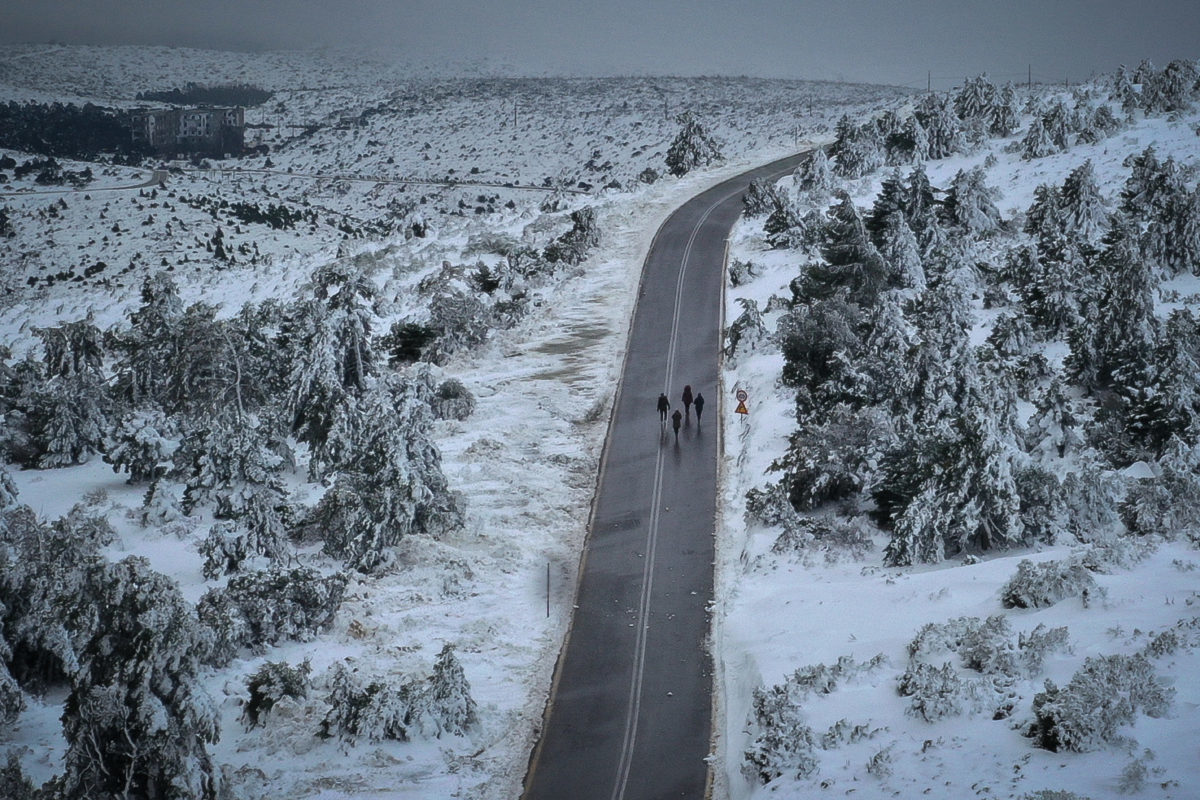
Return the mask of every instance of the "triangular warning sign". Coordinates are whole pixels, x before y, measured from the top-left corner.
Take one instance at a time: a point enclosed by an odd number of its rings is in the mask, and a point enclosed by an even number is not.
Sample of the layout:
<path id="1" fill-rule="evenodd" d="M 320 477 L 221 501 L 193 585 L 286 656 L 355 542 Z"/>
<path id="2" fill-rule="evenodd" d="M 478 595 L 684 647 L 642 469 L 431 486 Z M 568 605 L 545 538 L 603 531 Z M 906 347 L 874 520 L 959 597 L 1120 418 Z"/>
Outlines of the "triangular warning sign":
<path id="1" fill-rule="evenodd" d="M 744 401 L 739 401 L 737 406 L 735 410 L 736 413 L 741 414 L 748 415 L 748 410 Z"/>

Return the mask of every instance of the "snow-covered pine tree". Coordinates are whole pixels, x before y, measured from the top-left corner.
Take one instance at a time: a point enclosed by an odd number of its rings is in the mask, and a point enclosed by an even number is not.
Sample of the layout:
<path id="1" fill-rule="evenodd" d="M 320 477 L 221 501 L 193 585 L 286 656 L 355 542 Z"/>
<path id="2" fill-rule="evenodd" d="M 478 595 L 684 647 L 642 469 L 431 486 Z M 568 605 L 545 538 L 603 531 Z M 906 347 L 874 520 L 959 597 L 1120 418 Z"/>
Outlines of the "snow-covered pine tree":
<path id="1" fill-rule="evenodd" d="M 669 172 L 678 177 L 685 175 L 696 167 L 707 166 L 720 162 L 723 157 L 718 143 L 704 129 L 691 111 L 687 111 L 677 116 L 676 121 L 682 128 L 667 149 L 666 164 Z"/>
<path id="2" fill-rule="evenodd" d="M 926 279 L 918 242 L 902 213 L 894 212 L 886 220 L 876 239 L 876 244 L 888 267 L 888 285 L 894 288 L 908 289 L 920 294 L 926 287 Z"/>
<path id="3" fill-rule="evenodd" d="M 1130 115 L 1139 107 L 1140 101 L 1139 93 L 1134 84 L 1132 75 L 1125 65 L 1121 64 L 1114 74 L 1110 91 L 1109 98 L 1121 105 L 1122 110 L 1126 115 Z"/>
<path id="4" fill-rule="evenodd" d="M 390 549 L 406 536 L 420 533 L 435 535 L 461 525 L 462 514 L 457 496 L 450 491 L 441 468 L 440 454 L 429 436 L 430 412 L 415 390 L 402 380 L 382 381 L 350 408 L 344 423 L 331 432 L 339 452 L 346 454 L 335 465 L 339 471 L 333 486 L 322 497 L 310 520 L 330 555 L 345 559 L 346 565 L 367 573 L 390 562 Z"/>
<path id="5" fill-rule="evenodd" d="M 743 211 L 747 217 L 755 217 L 767 215 L 787 202 L 786 198 L 776 185 L 759 179 L 752 180 L 743 197 Z"/>
<path id="6" fill-rule="evenodd" d="M 1057 233 L 1062 233 L 1064 229 L 1063 216 L 1061 209 L 1062 202 L 1061 191 L 1057 186 L 1042 184 L 1035 188 L 1033 202 L 1027 211 L 1024 232 L 1037 237 L 1042 231 L 1047 230 Z"/>
<path id="7" fill-rule="evenodd" d="M 116 369 L 118 394 L 126 401 L 136 406 L 148 402 L 157 403 L 161 402 L 170 372 L 175 327 L 185 311 L 176 286 L 166 273 L 154 273 L 146 278 L 141 289 L 141 306 L 130 314 L 130 328 L 112 336 L 114 348 L 119 354 Z"/>
<path id="8" fill-rule="evenodd" d="M 1158 335 L 1159 322 L 1154 312 L 1154 294 L 1158 282 L 1141 253 L 1136 228 L 1121 215 L 1114 215 L 1110 229 L 1103 240 L 1104 248 L 1097 261 L 1098 293 L 1095 300 L 1086 302 L 1081 314 L 1084 321 L 1073 329 L 1070 338 L 1071 351 L 1065 363 L 1071 377 L 1088 389 L 1119 386 L 1131 391 L 1137 386 L 1144 385 Z"/>
<path id="9" fill-rule="evenodd" d="M 752 353 L 759 344 L 767 339 L 768 333 L 756 301 L 751 298 L 736 298 L 743 310 L 728 327 L 726 333 L 725 357 L 731 361 L 735 361 L 739 353 Z"/>
<path id="10" fill-rule="evenodd" d="M 69 379 L 84 375 L 98 379 L 104 379 L 102 370 L 104 354 L 101 331 L 94 325 L 94 315 L 90 311 L 85 319 L 48 328 L 35 328 L 34 333 L 42 340 L 47 377 Z"/>
<path id="11" fill-rule="evenodd" d="M 75 597 L 66 617 L 78 660 L 64 709 L 63 728 L 67 744 L 62 782 L 65 797 L 166 797 L 217 798 L 220 778 L 206 748 L 218 739 L 218 715 L 199 678 L 200 634 L 193 609 L 172 581 L 152 570 L 144 559 L 131 557 L 114 564 L 101 561 L 89 567 L 81 596 Z"/>
<path id="12" fill-rule="evenodd" d="M 895 212 L 899 212 L 903 215 L 907 210 L 906 202 L 907 200 L 903 177 L 898 168 L 893 168 L 884 178 L 881 183 L 880 190 L 875 197 L 870 214 L 865 218 L 864 223 L 866 229 L 871 235 L 873 240 L 877 247 L 881 246 L 880 235 L 889 217 Z"/>
<path id="13" fill-rule="evenodd" d="M 1060 203 L 1059 208 L 1064 231 L 1084 242 L 1096 241 L 1108 229 L 1109 215 L 1107 205 L 1096 179 L 1092 162 L 1088 160 L 1071 172 L 1064 181 L 1060 194 Z"/>
<path id="14" fill-rule="evenodd" d="M 930 228 L 937 226 L 938 210 L 940 203 L 936 196 L 937 190 L 932 187 L 923 165 L 919 164 L 909 173 L 905 189 L 904 204 L 906 219 L 923 249 L 927 247 L 931 233 Z"/>
<path id="15" fill-rule="evenodd" d="M 455 736 L 463 736 L 478 724 L 477 704 L 471 695 L 470 686 L 460 663 L 455 655 L 453 646 L 447 643 L 443 647 L 435 663 L 432 674 L 422 695 L 420 704 L 425 715 L 433 724 L 437 738 L 443 733 Z"/>
<path id="16" fill-rule="evenodd" d="M 999 138 L 1006 138 L 1015 134 L 1020 126 L 1020 111 L 1014 87 L 1011 83 L 1006 83 L 999 91 L 990 112 L 987 122 L 987 130 L 991 136 Z"/>
<path id="17" fill-rule="evenodd" d="M 245 512 L 249 496 L 264 491 L 276 498 L 275 505 L 281 505 L 284 491 L 278 477 L 285 460 L 279 453 L 280 438 L 256 417 L 214 417 L 208 425 L 185 434 L 175 455 L 176 471 L 187 477 L 183 499 L 183 510 L 190 515 L 199 504 L 216 501 L 215 514 L 218 518 L 238 518 Z"/>
<path id="18" fill-rule="evenodd" d="M 1151 219 L 1142 237 L 1142 250 L 1146 257 L 1161 268 L 1168 277 L 1188 272 L 1200 275 L 1200 188 L 1189 192 L 1181 188 L 1166 197 L 1165 206 L 1159 215 Z"/>
<path id="19" fill-rule="evenodd" d="M 869 305 L 878 293 L 887 287 L 887 265 L 867 234 L 864 222 L 851 197 L 843 192 L 838 203 L 830 207 L 824 228 L 821 252 L 825 263 L 812 263 L 793 287 L 794 293 L 799 286 L 804 296 L 809 298 L 828 297 L 843 289 L 849 290 L 850 299 L 863 305 Z"/>
<path id="20" fill-rule="evenodd" d="M 88 461 L 91 455 L 100 452 L 107 423 L 104 390 L 98 379 L 85 373 L 68 378 L 52 378 L 37 393 L 31 419 L 39 453 L 37 465 L 42 468 L 67 466 Z"/>
<path id="21" fill-rule="evenodd" d="M 954 112 L 962 122 L 981 131 L 986 130 L 986 126 L 992 115 L 997 102 L 997 91 L 995 85 L 988 80 L 986 74 L 965 81 L 953 101 Z"/>
<path id="22" fill-rule="evenodd" d="M 1037 245 L 1017 248 L 1009 253 L 1006 269 L 1017 289 L 1022 310 L 1038 328 L 1054 336 L 1064 335 L 1080 320 L 1082 303 L 1079 294 L 1080 283 L 1088 273 L 1087 264 L 1077 246 L 1063 237 L 1058 231 L 1047 229 L 1039 238 Z"/>
<path id="23" fill-rule="evenodd" d="M 1139 391 L 1131 398 L 1127 414 L 1126 430 L 1156 454 L 1162 453 L 1168 442 L 1175 438 L 1190 442 L 1200 429 L 1200 324 L 1189 310 L 1177 309 L 1171 313 L 1163 327 L 1163 335 L 1155 347 L 1151 381 L 1146 391 Z"/>
<path id="24" fill-rule="evenodd" d="M 877 126 L 872 122 L 857 126 L 845 114 L 838 123 L 836 130 L 836 140 L 830 147 L 830 154 L 834 157 L 836 174 L 843 177 L 854 179 L 875 171 L 884 163 L 884 145 Z"/>
<path id="25" fill-rule="evenodd" d="M 815 148 L 809 158 L 801 162 L 793 174 L 793 180 L 796 191 L 813 203 L 823 202 L 832 192 L 836 183 L 829 160 L 824 148 Z"/>
<path id="26" fill-rule="evenodd" d="M 925 132 L 928 143 L 928 158 L 937 160 L 962 151 L 966 147 L 961 128 L 961 122 L 954 112 L 950 98 L 934 93 L 923 96 L 914 109 L 914 115 Z"/>
<path id="27" fill-rule="evenodd" d="M 1001 222 L 1001 215 L 994 202 L 1000 193 L 996 188 L 987 185 L 985 172 L 982 167 L 977 166 L 969 170 L 959 170 L 953 179 L 943 204 L 943 210 L 949 224 L 960 227 L 970 235 L 976 237 L 986 236 L 998 230 Z"/>
<path id="28" fill-rule="evenodd" d="M 1060 152 L 1046 128 L 1044 119 L 1040 116 L 1035 116 L 1020 143 L 1020 151 L 1024 160 L 1033 160 L 1045 157 Z"/>
<path id="29" fill-rule="evenodd" d="M 1025 445 L 1029 453 L 1040 456 L 1043 460 L 1051 457 L 1064 458 L 1080 451 L 1084 443 L 1080 428 L 1083 418 L 1069 397 L 1061 381 L 1055 377 L 1037 402 L 1035 413 L 1029 422 L 1025 438 Z"/>
<path id="30" fill-rule="evenodd" d="M 135 484 L 146 482 L 157 478 L 170 462 L 176 443 L 168 437 L 172 434 L 173 425 L 161 412 L 155 409 L 132 411 L 105 437 L 103 461 L 112 465 L 114 472 L 119 473 L 123 471 L 129 473 L 128 483 Z"/>
<path id="31" fill-rule="evenodd" d="M 1042 124 L 1046 134 L 1057 152 L 1064 152 L 1070 149 L 1074 142 L 1073 137 L 1075 130 L 1075 112 L 1060 99 L 1051 104 L 1042 117 Z"/>

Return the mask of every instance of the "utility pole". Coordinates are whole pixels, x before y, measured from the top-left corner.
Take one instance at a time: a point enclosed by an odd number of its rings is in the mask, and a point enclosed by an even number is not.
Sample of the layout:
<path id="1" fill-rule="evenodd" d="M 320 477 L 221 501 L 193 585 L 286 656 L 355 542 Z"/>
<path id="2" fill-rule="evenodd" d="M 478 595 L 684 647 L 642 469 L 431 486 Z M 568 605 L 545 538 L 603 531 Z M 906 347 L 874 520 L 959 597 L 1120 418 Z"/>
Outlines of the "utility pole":
<path id="1" fill-rule="evenodd" d="M 1031 63 L 1028 66 L 1028 71 L 1027 88 L 1031 90 L 1032 88 L 1032 72 Z"/>
<path id="2" fill-rule="evenodd" d="M 931 71 L 927 71 L 927 93 L 931 92 Z"/>

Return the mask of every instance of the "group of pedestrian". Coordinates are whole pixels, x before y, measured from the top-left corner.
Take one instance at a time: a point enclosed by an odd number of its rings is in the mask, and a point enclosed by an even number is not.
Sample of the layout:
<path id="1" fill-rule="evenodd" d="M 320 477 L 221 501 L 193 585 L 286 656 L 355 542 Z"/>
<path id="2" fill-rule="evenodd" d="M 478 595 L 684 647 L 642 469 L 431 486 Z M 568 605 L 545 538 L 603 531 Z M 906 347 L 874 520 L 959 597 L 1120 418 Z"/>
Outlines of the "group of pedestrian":
<path id="1" fill-rule="evenodd" d="M 686 385 L 683 390 L 681 399 L 684 407 L 684 411 L 675 410 L 670 415 L 673 430 L 677 441 L 681 425 L 685 419 L 690 419 L 690 411 L 694 404 L 697 416 L 697 425 L 699 425 L 705 401 L 702 394 L 697 392 L 694 396 L 690 385 Z M 665 427 L 671 407 L 670 401 L 665 393 L 660 393 L 656 406 L 660 416 L 660 424 Z"/>

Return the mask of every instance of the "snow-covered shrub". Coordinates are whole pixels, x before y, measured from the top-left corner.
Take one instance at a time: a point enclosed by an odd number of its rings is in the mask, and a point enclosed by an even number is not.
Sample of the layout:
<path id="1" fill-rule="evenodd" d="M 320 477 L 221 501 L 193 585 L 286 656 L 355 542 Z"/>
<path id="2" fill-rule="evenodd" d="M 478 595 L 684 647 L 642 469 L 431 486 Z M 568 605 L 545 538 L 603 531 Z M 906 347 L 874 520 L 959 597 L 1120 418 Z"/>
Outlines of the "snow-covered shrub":
<path id="1" fill-rule="evenodd" d="M 709 135 L 691 112 L 687 111 L 675 118 L 681 129 L 668 148 L 666 159 L 666 165 L 671 175 L 681 177 L 697 167 L 719 163 L 722 159 L 720 147 L 714 138 Z"/>
<path id="2" fill-rule="evenodd" d="M 927 157 L 932 160 L 942 159 L 965 149 L 965 142 L 961 128 L 961 122 L 955 113 L 950 98 L 936 93 L 925 94 L 914 108 L 914 115 L 924 131 L 928 144 Z"/>
<path id="3" fill-rule="evenodd" d="M 1092 799 L 1066 790 L 1059 790 L 1044 789 L 1023 795 L 1019 800 L 1090 800 Z"/>
<path id="4" fill-rule="evenodd" d="M 1052 560 L 1036 564 L 1026 558 L 1019 562 L 1017 571 L 1001 589 L 1001 603 L 1006 608 L 1038 608 L 1050 606 L 1068 597 L 1080 597 L 1085 607 L 1094 599 L 1102 596 L 1102 590 L 1096 583 L 1090 571 L 1078 559 Z"/>
<path id="5" fill-rule="evenodd" d="M 856 724 L 850 723 L 847 719 L 843 718 L 834 723 L 821 737 L 820 742 L 821 749 L 830 750 L 849 744 L 853 744 L 866 740 L 872 739 L 884 729 L 878 728 L 872 728 L 868 723 Z"/>
<path id="6" fill-rule="evenodd" d="M 1034 465 L 1029 465 L 1016 471 L 1014 477 L 1017 490 L 1020 497 L 1020 513 L 1026 536 L 1033 541 L 1051 544 L 1067 531 L 1067 516 L 1062 485 L 1053 473 Z"/>
<path id="7" fill-rule="evenodd" d="M 892 764 L 893 760 L 892 753 L 893 745 L 890 745 L 878 751 L 867 761 L 866 769 L 868 773 L 876 778 L 881 779 L 887 778 L 892 774 L 893 770 Z"/>
<path id="8" fill-rule="evenodd" d="M 743 285 L 760 276 L 761 273 L 758 266 L 752 262 L 733 259 L 728 268 L 730 286 L 735 287 Z M 738 300 L 745 300 L 743 297 Z"/>
<path id="9" fill-rule="evenodd" d="M 433 293 L 428 306 L 429 316 L 428 327 L 436 332 L 436 337 L 423 348 L 422 357 L 436 364 L 444 364 L 454 354 L 473 349 L 486 341 L 491 328 L 488 308 L 474 292 L 470 292 L 456 285 L 447 283 L 442 285 Z"/>
<path id="10" fill-rule="evenodd" d="M 320 735 L 327 738 L 335 736 L 352 743 L 360 739 L 376 742 L 388 739 L 406 740 L 418 733 L 439 738 L 443 733 L 458 736 L 467 734 L 478 722 L 477 705 L 470 693 L 470 687 L 450 644 L 445 644 L 428 678 L 405 681 L 396 687 L 377 681 L 366 683 L 343 664 L 336 664 L 328 679 L 331 690 L 327 699 L 330 709 L 321 723 Z"/>
<path id="11" fill-rule="evenodd" d="M 1059 688 L 1051 680 L 1045 682 L 1045 691 L 1036 695 L 1033 701 L 1034 722 L 1028 732 L 1038 746 L 1053 751 L 1065 750 L 1077 752 L 1096 750 L 1117 740 L 1120 728 L 1133 723 L 1139 711 L 1151 717 L 1160 717 L 1168 711 L 1175 691 L 1160 684 L 1151 664 L 1142 654 L 1089 657 L 1065 687 Z"/>
<path id="12" fill-rule="evenodd" d="M 169 464 L 176 444 L 168 438 L 171 426 L 165 415 L 155 409 L 146 409 L 133 412 L 125 417 L 105 439 L 103 460 L 112 465 L 114 472 L 129 472 L 128 484 L 136 484 L 152 480 L 160 476 Z"/>
<path id="13" fill-rule="evenodd" d="M 249 698 L 243 702 L 241 718 L 250 729 L 261 723 L 264 716 L 268 714 L 277 702 L 284 698 L 303 699 L 307 697 L 311 667 L 307 660 L 294 668 L 283 662 L 265 662 L 259 670 L 248 678 L 247 687 Z"/>
<path id="14" fill-rule="evenodd" d="M 328 679 L 330 690 L 326 700 L 329 710 L 320 724 L 319 735 L 324 738 L 337 737 L 341 740 L 352 744 L 362 739 L 372 742 L 390 740 L 407 741 L 413 709 L 415 687 L 413 683 L 403 683 L 397 689 L 376 680 L 363 685 L 359 677 L 342 663 L 335 663 Z"/>
<path id="15" fill-rule="evenodd" d="M 1115 476 L 1099 467 L 1096 463 L 1086 460 L 1078 470 L 1068 473 L 1063 481 L 1064 497 L 1067 509 L 1069 530 L 1081 542 L 1105 541 L 1111 537 L 1118 518 L 1117 508 L 1120 486 Z"/>
<path id="16" fill-rule="evenodd" d="M 436 418 L 462 420 L 469 418 L 475 409 L 475 398 L 462 382 L 451 377 L 440 384 L 431 400 L 431 407 Z"/>
<path id="17" fill-rule="evenodd" d="M 208 638 L 206 662 L 216 666 L 228 664 L 242 648 L 256 648 L 286 640 L 309 641 L 332 623 L 343 597 L 348 578 L 340 573 L 324 577 L 309 567 L 288 570 L 278 569 L 234 575 L 224 588 L 210 590 L 198 601 L 197 612 L 201 622 L 207 629 Z"/>
<path id="18" fill-rule="evenodd" d="M 949 716 L 961 715 L 965 709 L 964 704 L 972 688 L 960 677 L 951 663 L 946 661 L 941 667 L 935 667 L 922 661 L 911 665 L 899 678 L 898 689 L 900 695 L 911 698 L 905 713 L 922 718 L 927 722 L 935 722 Z"/>
<path id="19" fill-rule="evenodd" d="M 874 548 L 874 544 L 867 532 L 862 526 L 850 520 L 834 517 L 799 517 L 784 523 L 784 531 L 776 538 L 771 549 L 774 554 L 798 554 L 810 550 L 823 550 L 827 562 L 833 563 L 844 556 L 853 560 L 859 559 Z"/>
<path id="20" fill-rule="evenodd" d="M 572 266 L 579 265 L 600 242 L 600 235 L 596 220 L 595 210 L 590 206 L 574 211 L 570 214 L 573 226 L 571 230 L 559 237 L 546 248 L 544 255 L 546 261 L 551 264 L 562 263 Z"/>
<path id="21" fill-rule="evenodd" d="M 743 754 L 743 772 L 750 779 L 762 784 L 768 783 L 786 774 L 791 774 L 798 778 L 814 774 L 819 766 L 814 751 L 817 745 L 816 733 L 805 723 L 802 710 L 785 686 L 776 685 L 768 689 L 756 688 L 753 693 L 751 719 L 756 733 L 753 741 Z"/>
<path id="22" fill-rule="evenodd" d="M 178 521 L 185 516 L 184 512 L 169 483 L 160 479 L 152 482 L 143 496 L 143 502 L 137 513 L 137 518 L 142 527 L 159 527 L 168 523 Z"/>
<path id="23" fill-rule="evenodd" d="M 103 387 L 97 378 L 87 373 L 69 377 L 51 377 L 34 395 L 29 411 L 33 440 L 37 449 L 37 467 L 42 468 L 61 467 L 86 462 L 92 455 L 101 451 L 107 423 Z"/>

